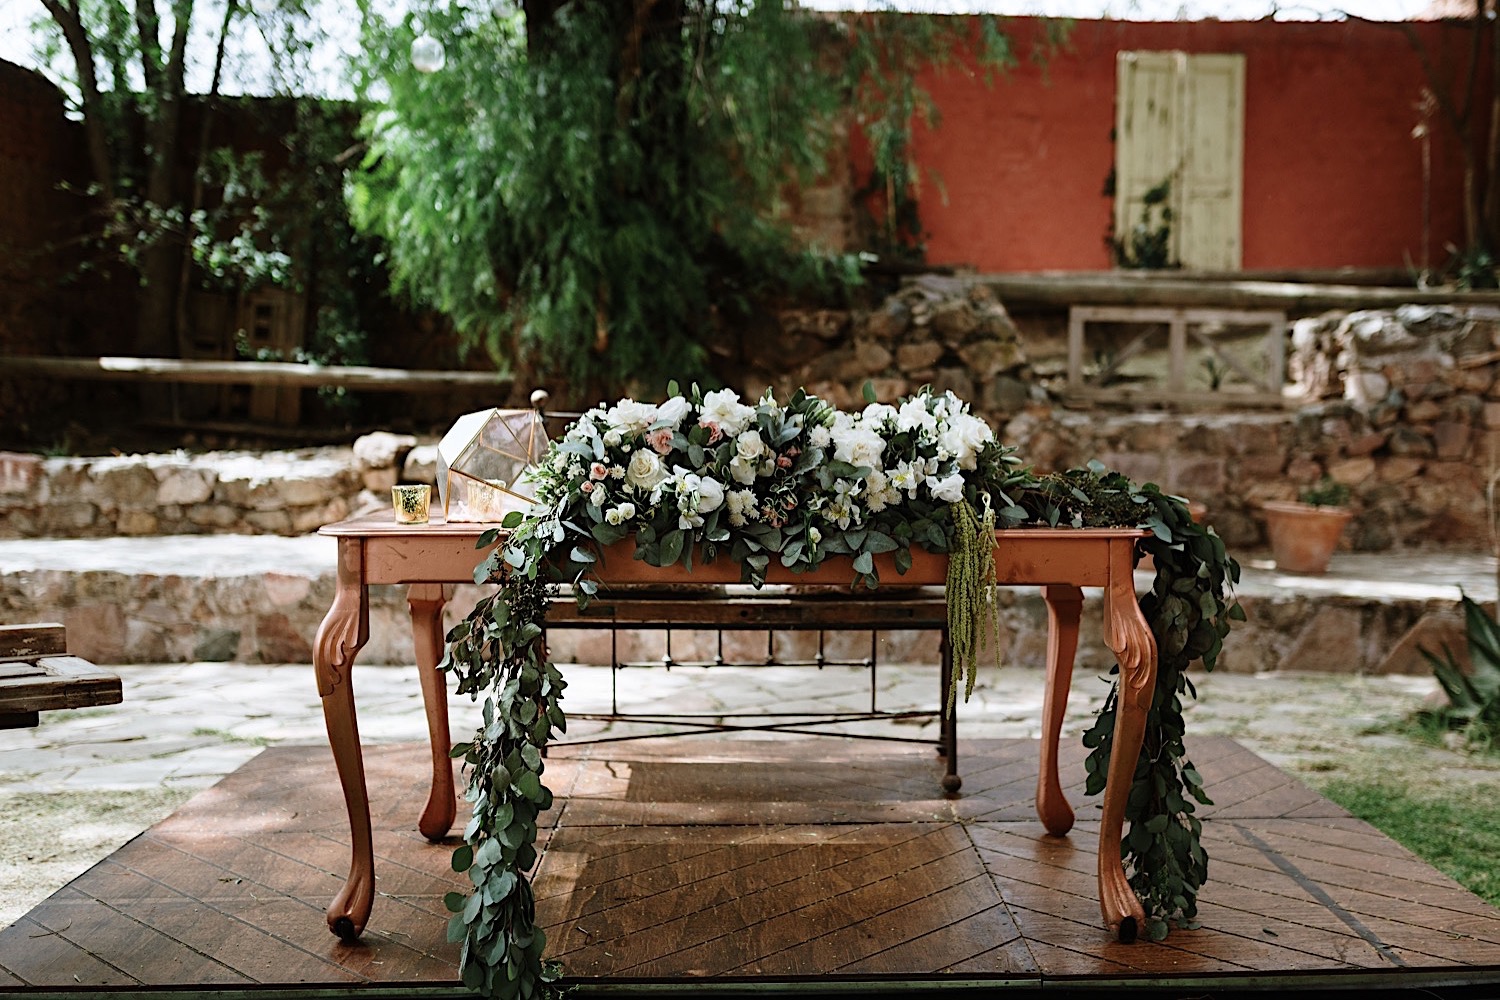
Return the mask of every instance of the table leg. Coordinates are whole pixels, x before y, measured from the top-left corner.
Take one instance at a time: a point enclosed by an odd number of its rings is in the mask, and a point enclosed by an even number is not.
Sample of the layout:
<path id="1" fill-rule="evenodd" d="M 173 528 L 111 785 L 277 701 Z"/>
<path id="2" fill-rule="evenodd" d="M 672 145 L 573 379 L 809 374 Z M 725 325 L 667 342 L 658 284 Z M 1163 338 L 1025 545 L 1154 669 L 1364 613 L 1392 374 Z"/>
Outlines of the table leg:
<path id="1" fill-rule="evenodd" d="M 940 658 L 941 662 L 939 704 L 942 709 L 940 720 L 940 752 L 944 755 L 945 773 L 941 780 L 941 788 L 950 796 L 956 795 L 963 782 L 958 772 L 957 721 L 958 699 L 952 690 L 954 666 L 951 645 L 945 628 L 940 641 Z"/>
<path id="2" fill-rule="evenodd" d="M 447 598 L 442 584 L 412 584 L 408 596 L 412 624 L 416 664 L 418 670 L 429 732 L 432 763 L 432 782 L 429 797 L 419 819 L 418 828 L 429 841 L 438 842 L 449 832 L 456 814 L 456 802 L 451 755 L 451 740 L 444 675 L 436 668 L 442 657 L 445 641 L 441 615 Z"/>
<path id="3" fill-rule="evenodd" d="M 345 942 L 353 942 L 362 933 L 372 908 L 374 876 L 370 812 L 352 688 L 352 668 L 355 657 L 368 638 L 368 603 L 362 580 L 362 546 L 357 539 L 339 539 L 337 587 L 333 603 L 318 629 L 314 649 L 314 666 L 329 740 L 344 794 L 351 832 L 351 862 L 347 881 L 326 911 L 329 928 Z"/>
<path id="4" fill-rule="evenodd" d="M 1042 737 L 1035 803 L 1038 817 L 1049 834 L 1062 837 L 1072 829 L 1076 815 L 1061 790 L 1059 775 L 1058 748 L 1071 682 L 1071 676 L 1076 654 L 1083 596 L 1080 588 L 1070 585 L 1049 585 L 1042 588 L 1049 621 L 1046 683 L 1044 696 Z"/>
<path id="5" fill-rule="evenodd" d="M 1123 820 L 1143 740 L 1147 718 L 1154 695 L 1157 655 L 1155 640 L 1137 602 L 1133 582 L 1133 541 L 1111 542 L 1109 582 L 1104 594 L 1105 642 L 1116 655 L 1120 673 L 1115 725 L 1102 813 L 1098 857 L 1100 906 L 1105 925 L 1125 943 L 1133 940 L 1145 921 L 1144 909 L 1125 877 L 1121 848 Z"/>

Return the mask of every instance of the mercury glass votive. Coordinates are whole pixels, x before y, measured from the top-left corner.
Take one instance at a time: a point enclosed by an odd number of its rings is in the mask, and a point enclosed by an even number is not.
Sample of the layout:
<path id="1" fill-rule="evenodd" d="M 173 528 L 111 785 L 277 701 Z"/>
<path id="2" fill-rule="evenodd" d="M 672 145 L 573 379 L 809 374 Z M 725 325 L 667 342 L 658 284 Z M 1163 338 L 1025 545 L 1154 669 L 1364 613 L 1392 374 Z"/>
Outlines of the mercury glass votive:
<path id="1" fill-rule="evenodd" d="M 431 486 L 427 485 L 397 485 L 392 487 L 392 499 L 396 522 L 402 524 L 419 524 L 428 522 Z"/>

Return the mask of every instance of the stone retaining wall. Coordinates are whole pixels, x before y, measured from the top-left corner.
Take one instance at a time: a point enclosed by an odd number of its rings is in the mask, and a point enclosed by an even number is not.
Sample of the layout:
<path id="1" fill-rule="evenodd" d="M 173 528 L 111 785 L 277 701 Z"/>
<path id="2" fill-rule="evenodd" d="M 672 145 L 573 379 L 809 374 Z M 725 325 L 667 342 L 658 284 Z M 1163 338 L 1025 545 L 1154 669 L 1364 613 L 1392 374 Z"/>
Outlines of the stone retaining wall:
<path id="1" fill-rule="evenodd" d="M 154 575 L 149 572 L 46 569 L 0 574 L 0 621 L 61 621 L 67 628 L 71 653 L 103 664 L 212 661 L 310 663 L 317 629 L 332 601 L 335 583 L 332 564 L 322 573 L 291 571 L 238 575 L 232 566 L 213 576 Z M 1415 647 L 1440 648 L 1444 642 L 1462 650 L 1462 620 L 1452 599 L 1404 600 L 1261 589 L 1241 596 L 1250 620 L 1236 628 L 1219 669 L 1239 673 L 1287 670 L 1328 672 L 1421 674 L 1429 671 Z M 1047 608 L 1035 588 L 1007 588 L 1000 592 L 999 647 L 1004 665 L 1039 668 L 1046 662 Z M 357 658 L 362 665 L 414 663 L 405 587 L 383 586 L 371 589 L 369 641 Z M 552 630 L 548 651 L 560 662 L 609 663 L 612 637 L 603 630 Z M 1106 673 L 1114 662 L 1103 641 L 1100 595 L 1089 591 L 1081 625 L 1077 668 Z M 884 631 L 878 633 L 878 656 L 886 662 L 937 663 L 936 632 Z M 665 648 L 662 631 L 619 632 L 614 650 L 621 660 L 660 664 Z M 711 631 L 679 629 L 673 631 L 672 652 L 677 661 L 712 660 L 718 651 Z M 830 658 L 861 660 L 870 655 L 869 632 L 829 631 L 823 653 Z M 725 633 L 723 651 L 727 658 L 762 663 L 767 648 L 763 633 Z M 817 652 L 813 633 L 779 633 L 776 652 L 781 659 L 811 659 Z M 457 586 L 445 612 L 449 629 L 483 596 L 481 587 Z"/>
<path id="2" fill-rule="evenodd" d="M 300 452 L 133 455 L 96 458 L 44 458 L 34 455 L 0 453 L 0 538 L 143 536 L 218 533 L 301 535 L 347 516 L 361 505 L 365 482 L 350 449 L 331 448 Z"/>
<path id="3" fill-rule="evenodd" d="M 1078 412 L 1055 405 L 1028 365 L 1018 329 L 981 282 L 928 277 L 913 283 L 871 313 L 803 312 L 784 315 L 778 342 L 747 367 L 747 384 L 805 385 L 844 407 L 858 407 L 862 383 L 872 381 L 881 399 L 893 399 L 927 382 L 969 398 L 1025 460 L 1043 472 L 1095 460 L 1206 504 L 1210 521 L 1236 550 L 1264 549 L 1259 503 L 1293 498 L 1326 475 L 1350 487 L 1355 517 L 1343 544 L 1361 552 L 1420 546 L 1488 551 L 1490 540 L 1485 488 L 1500 462 L 1500 310 L 1415 308 L 1324 316 L 1295 323 L 1291 367 L 1306 405 L 1291 412 Z M 0 454 L 0 537 L 94 537 L 224 532 L 301 535 L 368 505 L 384 505 L 395 481 L 432 482 L 435 449 L 408 435 L 373 434 L 347 448 L 267 454 L 149 455 L 86 459 Z"/>
<path id="4" fill-rule="evenodd" d="M 1358 552 L 1434 546 L 1488 551 L 1491 543 L 1485 488 L 1500 465 L 1500 310 L 1405 307 L 1394 311 L 1337 313 L 1294 323 L 1292 371 L 1307 402 L 1295 411 L 1268 413 L 1081 413 L 1054 407 L 1034 408 L 1008 421 L 1002 436 L 1041 469 L 1066 468 L 1096 458 L 1138 480 L 1148 480 L 1206 504 L 1211 522 L 1231 546 L 1258 550 L 1266 543 L 1255 511 L 1262 500 L 1290 500 L 1326 476 L 1349 487 L 1354 517 L 1343 543 Z"/>

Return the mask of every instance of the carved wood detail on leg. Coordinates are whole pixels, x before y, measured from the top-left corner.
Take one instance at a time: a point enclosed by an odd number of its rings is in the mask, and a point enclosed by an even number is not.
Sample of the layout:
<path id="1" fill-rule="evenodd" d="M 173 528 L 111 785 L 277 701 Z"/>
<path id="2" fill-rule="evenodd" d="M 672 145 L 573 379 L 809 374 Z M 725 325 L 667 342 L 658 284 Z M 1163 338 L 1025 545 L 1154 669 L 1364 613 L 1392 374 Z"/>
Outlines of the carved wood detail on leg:
<path id="1" fill-rule="evenodd" d="M 1103 807 L 1098 855 L 1100 904 L 1105 925 L 1122 941 L 1132 941 L 1144 925 L 1145 911 L 1125 876 L 1121 852 L 1123 818 L 1143 740 L 1147 717 L 1154 695 L 1157 660 L 1156 642 L 1136 600 L 1133 581 L 1133 541 L 1111 541 L 1109 582 L 1104 595 L 1105 639 L 1120 665 L 1119 691 L 1111 756 Z"/>
<path id="2" fill-rule="evenodd" d="M 1046 686 L 1044 695 L 1042 740 L 1035 803 L 1038 817 L 1049 834 L 1061 837 L 1071 831 L 1075 818 L 1074 811 L 1062 792 L 1059 776 L 1058 746 L 1071 683 L 1071 676 L 1076 654 L 1083 596 L 1080 588 L 1070 585 L 1049 585 L 1042 588 L 1049 619 Z"/>
<path id="3" fill-rule="evenodd" d="M 314 667 L 330 744 L 344 794 L 351 832 L 351 859 L 348 879 L 325 913 L 330 930 L 348 943 L 358 938 L 367 923 L 373 902 L 373 857 L 370 813 L 352 687 L 352 668 L 356 655 L 368 639 L 368 607 L 361 579 L 362 546 L 357 539 L 339 539 L 337 587 L 333 603 L 318 629 L 314 647 Z"/>
<path id="4" fill-rule="evenodd" d="M 449 754 L 451 744 L 445 677 L 437 668 L 443 654 L 445 644 L 442 613 L 447 597 L 443 584 L 412 584 L 408 594 L 412 625 L 416 665 L 419 675 L 429 733 L 432 767 L 432 781 L 429 796 L 418 821 L 418 829 L 430 842 L 440 841 L 451 829 L 457 811 L 452 762 Z"/>

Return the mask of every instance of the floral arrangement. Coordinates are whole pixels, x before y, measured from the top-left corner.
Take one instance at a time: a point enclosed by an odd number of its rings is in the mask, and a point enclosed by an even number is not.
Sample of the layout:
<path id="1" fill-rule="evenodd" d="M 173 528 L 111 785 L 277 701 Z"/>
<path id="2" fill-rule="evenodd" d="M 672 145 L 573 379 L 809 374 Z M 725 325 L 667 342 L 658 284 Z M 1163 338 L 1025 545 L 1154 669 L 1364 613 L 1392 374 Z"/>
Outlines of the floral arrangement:
<path id="1" fill-rule="evenodd" d="M 1190 797 L 1206 802 L 1197 773 L 1183 755 L 1180 694 L 1190 688 L 1183 672 L 1197 658 L 1210 668 L 1238 607 L 1224 596 L 1239 570 L 1211 530 L 1194 525 L 1183 501 L 1096 468 L 1034 477 L 956 395 L 923 390 L 892 405 L 876 402 L 867 386 L 864 410 L 846 413 L 799 389 L 784 406 L 768 392 L 752 406 L 730 390 L 680 392 L 674 383 L 661 404 L 625 399 L 584 412 L 527 475 L 535 503 L 482 536 L 478 545 L 491 550 L 474 577 L 500 583 L 451 633 L 443 667 L 457 675 L 459 691 L 484 698 L 483 728 L 453 752 L 466 760 L 473 815 L 452 867 L 471 876 L 472 894 L 449 893 L 450 940 L 461 941 L 464 985 L 490 996 L 527 997 L 549 994 L 561 970 L 544 960 L 545 936 L 536 925 L 527 871 L 535 865 L 537 819 L 553 798 L 541 781 L 544 748 L 567 723 L 560 704 L 566 681 L 547 658 L 543 630 L 551 587 L 567 582 L 582 605 L 598 592 L 597 565 L 605 547 L 632 538 L 635 558 L 658 567 L 732 558 L 746 583 L 763 584 L 773 559 L 794 572 L 813 571 L 831 556 L 849 557 L 856 585 L 879 586 L 875 555 L 889 553 L 898 573 L 910 568 L 912 546 L 949 555 L 948 598 L 955 676 L 974 686 L 976 648 L 993 619 L 994 530 L 1030 524 L 1144 525 L 1154 532 L 1143 547 L 1157 557 L 1157 585 L 1142 605 L 1160 648 L 1157 697 L 1126 817 L 1132 823 L 1125 849 L 1155 937 L 1165 936 L 1168 915 L 1191 921 L 1206 867 Z M 1113 695 L 1087 738 L 1091 794 L 1108 771 Z"/>
<path id="2" fill-rule="evenodd" d="M 874 585 L 873 554 L 907 550 L 913 541 L 946 552 L 948 507 L 1002 490 L 1017 460 L 996 440 L 988 425 L 952 394 L 923 391 L 894 406 L 873 401 L 859 414 L 838 411 L 822 400 L 799 390 L 784 408 L 768 393 L 753 407 L 728 388 L 686 398 L 670 387 L 670 398 L 659 405 L 626 400 L 589 410 L 568 429 L 547 460 L 529 474 L 538 506 L 571 513 L 604 545 L 634 535 L 640 558 L 653 565 L 692 564 L 695 539 L 705 543 L 703 556 L 712 560 L 721 549 L 743 566 L 745 582 L 762 584 L 772 555 L 794 572 L 814 569 L 830 554 L 854 555 L 856 571 Z"/>

